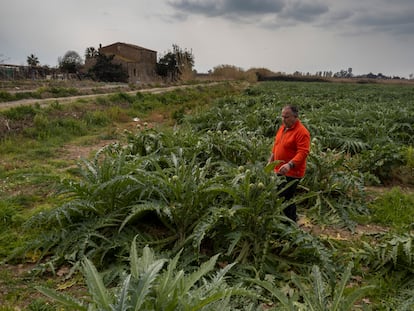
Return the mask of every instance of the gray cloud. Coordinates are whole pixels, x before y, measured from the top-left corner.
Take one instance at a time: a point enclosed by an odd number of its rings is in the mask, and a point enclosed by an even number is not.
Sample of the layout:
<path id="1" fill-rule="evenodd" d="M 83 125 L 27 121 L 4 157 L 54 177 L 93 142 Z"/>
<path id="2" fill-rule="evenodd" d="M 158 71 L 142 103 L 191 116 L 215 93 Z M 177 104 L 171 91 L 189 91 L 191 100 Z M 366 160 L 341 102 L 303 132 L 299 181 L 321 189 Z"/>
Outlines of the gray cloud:
<path id="1" fill-rule="evenodd" d="M 228 0 L 223 2 L 223 8 L 225 12 L 229 12 L 233 14 L 245 14 L 249 15 L 258 14 L 265 14 L 278 13 L 284 8 L 285 4 L 283 0 L 237 0 Z"/>
<path id="2" fill-rule="evenodd" d="M 168 2 L 173 8 L 189 14 L 195 13 L 207 16 L 218 16 L 253 15 L 262 14 L 277 13 L 281 11 L 285 5 L 285 0 L 218 0 L 214 1 L 194 0 L 172 0 Z"/>
<path id="3" fill-rule="evenodd" d="M 291 19 L 302 22 L 310 22 L 316 19 L 320 16 L 328 12 L 329 10 L 328 6 L 325 4 L 314 2 L 296 1 L 288 5 L 282 13 L 281 16 L 287 19 Z"/>
<path id="4" fill-rule="evenodd" d="M 294 20 L 304 22 L 308 22 L 329 11 L 328 6 L 324 3 L 306 0 L 291 1 L 287 0 L 218 0 L 214 1 L 186 0 L 170 0 L 169 3 L 174 9 L 189 14 L 198 14 L 210 17 L 216 17 L 220 16 L 227 17 L 232 17 L 236 20 L 243 20 L 248 17 L 260 20 L 261 15 L 272 15 L 276 19 Z"/>
<path id="5" fill-rule="evenodd" d="M 395 0 L 391 2 L 384 0 L 368 0 L 363 2 L 359 1 L 345 3 L 343 7 L 331 6 L 329 14 L 325 15 L 320 21 L 319 26 L 326 27 L 334 27 L 339 31 L 344 31 L 353 35 L 359 34 L 372 33 L 394 34 L 412 36 L 414 33 L 414 2 L 411 0 Z"/>
<path id="6" fill-rule="evenodd" d="M 304 0 L 297 0 L 293 2 L 289 0 L 217 0 L 213 1 L 191 0 L 169 0 L 169 4 L 179 15 L 175 14 L 171 16 L 174 19 L 185 20 L 187 16 L 195 14 L 207 17 L 221 17 L 225 19 L 236 23 L 253 24 L 263 28 L 273 29 L 285 27 L 291 27 L 301 23 L 308 23 L 318 19 L 322 15 L 329 11 L 328 6 L 320 1 Z"/>
<path id="7" fill-rule="evenodd" d="M 352 20 L 353 23 L 357 26 L 368 30 L 384 32 L 396 34 L 403 34 L 414 35 L 414 7 L 412 4 L 411 7 L 402 7 L 400 8 L 392 6 L 387 9 L 377 10 L 373 10 L 369 12 L 365 12 L 361 14 L 356 14 Z"/>
<path id="8" fill-rule="evenodd" d="M 208 17 L 222 17 L 234 22 L 253 23 L 265 28 L 291 27 L 300 24 L 310 24 L 314 26 L 349 32 L 353 29 L 352 33 L 375 31 L 383 31 L 388 33 L 412 35 L 414 31 L 414 2 L 410 0 L 395 0 L 391 2 L 384 0 L 367 0 L 363 2 L 350 0 L 345 3 L 322 0 L 317 1 L 309 0 L 216 0 L 209 1 L 200 0 L 169 0 L 168 4 L 176 11 L 180 13 L 181 20 L 186 15 L 196 14 Z"/>
<path id="9" fill-rule="evenodd" d="M 170 1 L 169 4 L 174 8 L 182 13 L 194 14 L 199 14 L 211 17 L 212 16 L 218 16 L 223 15 L 221 11 L 218 3 L 202 1 L 181 0 L 177 1 Z"/>

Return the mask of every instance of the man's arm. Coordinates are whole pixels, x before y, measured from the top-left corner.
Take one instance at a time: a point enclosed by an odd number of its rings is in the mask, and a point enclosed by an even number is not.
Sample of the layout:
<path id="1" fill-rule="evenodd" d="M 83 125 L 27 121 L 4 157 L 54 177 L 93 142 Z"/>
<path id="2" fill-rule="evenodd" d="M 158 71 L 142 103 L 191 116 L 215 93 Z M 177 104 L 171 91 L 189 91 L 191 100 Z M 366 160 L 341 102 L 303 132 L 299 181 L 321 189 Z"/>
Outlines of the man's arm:
<path id="1" fill-rule="evenodd" d="M 293 167 L 297 164 L 306 161 L 306 159 L 310 151 L 310 134 L 307 132 L 298 136 L 297 141 L 297 150 L 296 154 L 289 162 L 289 163 L 293 163 L 292 167 Z"/>

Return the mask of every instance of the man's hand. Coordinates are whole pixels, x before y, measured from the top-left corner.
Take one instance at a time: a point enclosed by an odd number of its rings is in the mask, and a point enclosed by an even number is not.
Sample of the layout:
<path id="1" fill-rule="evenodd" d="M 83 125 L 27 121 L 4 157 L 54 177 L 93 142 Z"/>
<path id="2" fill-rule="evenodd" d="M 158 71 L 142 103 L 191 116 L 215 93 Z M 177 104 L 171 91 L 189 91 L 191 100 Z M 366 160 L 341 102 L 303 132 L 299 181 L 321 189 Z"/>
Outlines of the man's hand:
<path id="1" fill-rule="evenodd" d="M 285 163 L 287 164 L 282 165 L 279 169 L 278 173 L 282 175 L 285 175 L 291 168 L 290 164 L 289 163 Z"/>

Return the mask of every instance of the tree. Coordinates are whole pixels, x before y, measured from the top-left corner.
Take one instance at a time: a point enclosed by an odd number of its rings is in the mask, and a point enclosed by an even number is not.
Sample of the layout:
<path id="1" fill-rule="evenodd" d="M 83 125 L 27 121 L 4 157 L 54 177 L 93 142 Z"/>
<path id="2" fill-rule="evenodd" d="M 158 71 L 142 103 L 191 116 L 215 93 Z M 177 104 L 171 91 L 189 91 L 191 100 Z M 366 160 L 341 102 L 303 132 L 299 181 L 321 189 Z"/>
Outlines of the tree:
<path id="1" fill-rule="evenodd" d="M 37 57 L 33 54 L 32 54 L 27 57 L 27 63 L 30 68 L 30 74 L 32 79 L 35 79 L 38 75 L 38 71 L 37 69 L 40 63 Z"/>
<path id="2" fill-rule="evenodd" d="M 27 57 L 27 63 L 30 67 L 35 68 L 33 67 L 38 67 L 40 63 L 38 59 L 38 57 L 37 57 L 33 54 L 31 54 L 31 55 Z"/>
<path id="3" fill-rule="evenodd" d="M 114 64 L 112 61 L 115 55 L 107 56 L 98 52 L 95 65 L 91 68 L 88 72 L 92 79 L 100 81 L 109 82 L 128 82 L 128 74 L 126 70 L 119 64 Z"/>
<path id="4" fill-rule="evenodd" d="M 348 68 L 348 70 L 341 70 L 341 71 L 334 74 L 334 77 L 339 78 L 352 78 L 353 76 L 352 72 L 352 68 Z"/>
<path id="5" fill-rule="evenodd" d="M 67 73 L 77 73 L 82 65 L 83 63 L 82 59 L 77 52 L 73 51 L 68 51 L 63 57 L 58 59 L 59 67 L 61 70 Z"/>
<path id="6" fill-rule="evenodd" d="M 192 71 L 194 64 L 194 57 L 191 51 L 186 50 L 182 50 L 177 44 L 173 44 L 173 49 L 158 60 L 156 71 L 157 69 L 157 74 L 163 77 L 172 81 L 176 81 L 184 79 L 189 75 L 192 75 Z"/>
<path id="7" fill-rule="evenodd" d="M 85 59 L 92 58 L 94 58 L 98 56 L 99 52 L 98 50 L 97 50 L 93 47 L 88 47 L 85 51 Z"/>

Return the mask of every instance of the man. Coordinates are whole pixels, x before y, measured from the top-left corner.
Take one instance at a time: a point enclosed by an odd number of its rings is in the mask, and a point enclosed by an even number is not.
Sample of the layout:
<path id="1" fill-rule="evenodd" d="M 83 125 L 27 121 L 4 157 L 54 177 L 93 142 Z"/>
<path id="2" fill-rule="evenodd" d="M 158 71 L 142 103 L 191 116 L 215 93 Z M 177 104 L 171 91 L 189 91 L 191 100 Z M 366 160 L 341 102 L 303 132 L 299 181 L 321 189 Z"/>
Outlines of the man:
<path id="1" fill-rule="evenodd" d="M 293 198 L 298 184 L 301 178 L 305 175 L 306 167 L 306 159 L 309 153 L 310 147 L 310 136 L 309 132 L 301 122 L 298 117 L 298 110 L 295 106 L 287 105 L 282 110 L 282 125 L 278 130 L 275 137 L 272 153 L 269 159 L 269 163 L 276 160 L 283 161 L 275 167 L 275 171 L 278 175 L 282 175 L 286 176 L 287 183 L 284 183 L 279 189 L 284 188 L 288 183 L 293 182 L 281 195 L 287 200 Z M 296 209 L 296 204 L 293 203 L 286 207 L 284 211 L 285 215 L 293 221 L 296 222 L 297 218 Z"/>

